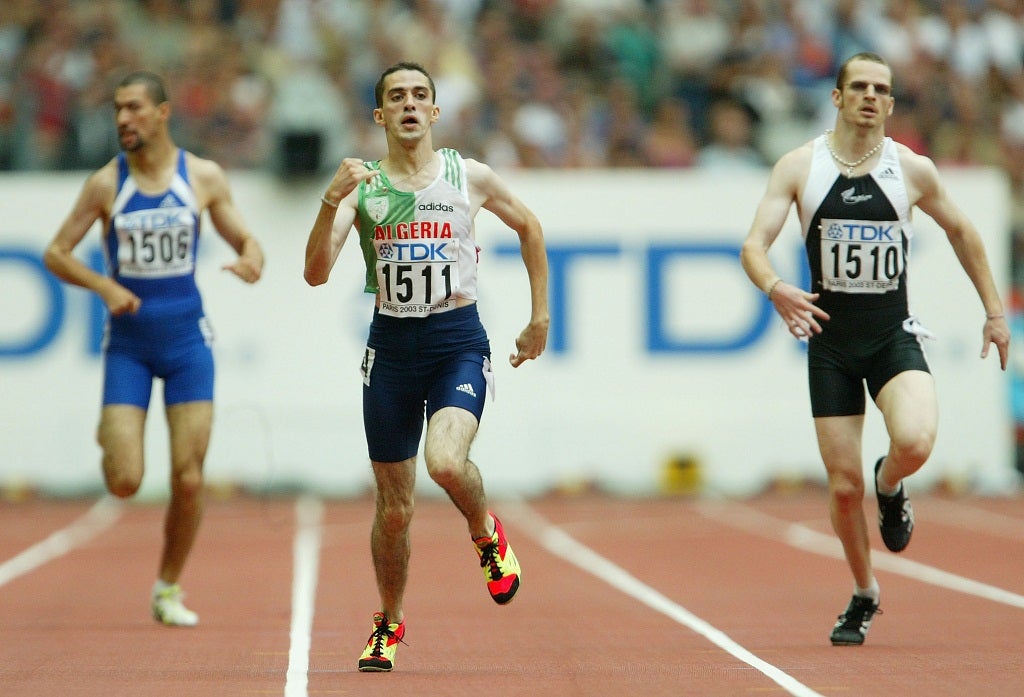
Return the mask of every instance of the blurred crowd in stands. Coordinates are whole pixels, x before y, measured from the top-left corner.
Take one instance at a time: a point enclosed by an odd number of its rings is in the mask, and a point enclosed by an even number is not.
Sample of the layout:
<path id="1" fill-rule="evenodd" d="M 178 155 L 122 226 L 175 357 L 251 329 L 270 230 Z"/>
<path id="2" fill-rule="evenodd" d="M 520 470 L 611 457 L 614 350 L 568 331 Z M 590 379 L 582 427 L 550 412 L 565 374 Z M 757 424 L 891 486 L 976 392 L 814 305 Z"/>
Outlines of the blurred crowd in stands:
<path id="1" fill-rule="evenodd" d="M 942 164 L 988 164 L 1006 168 L 1015 180 L 1022 178 L 1024 138 L 1024 2 L 1013 0 L 4 0 L 0 5 L 0 170 L 84 169 L 101 165 L 117 148 L 111 120 L 111 88 L 128 69 L 145 68 L 166 75 L 172 97 L 175 135 L 182 144 L 229 167 L 330 170 L 341 154 L 375 156 L 383 148 L 371 122 L 374 82 L 383 68 L 400 59 L 418 60 L 434 73 L 442 115 L 437 140 L 501 167 L 761 167 L 829 125 L 835 113 L 827 98 L 839 63 L 857 50 L 875 50 L 894 64 L 897 106 L 889 133 Z"/>
<path id="2" fill-rule="evenodd" d="M 330 173 L 342 156 L 380 157 L 384 146 L 372 123 L 373 86 L 382 69 L 399 60 L 416 60 L 433 72 L 442 114 L 434 140 L 501 168 L 688 167 L 710 168 L 767 167 L 783 152 L 829 127 L 836 113 L 828 100 L 839 62 L 859 50 L 877 51 L 894 65 L 896 105 L 887 132 L 942 165 L 989 165 L 1005 169 L 1019 200 L 1024 200 L 1024 0 L 1 0 L 0 5 L 0 170 L 92 169 L 118 151 L 111 107 L 112 86 L 130 69 L 145 68 L 166 76 L 173 103 L 173 133 L 178 143 L 233 169 L 268 168 L 285 176 Z"/>

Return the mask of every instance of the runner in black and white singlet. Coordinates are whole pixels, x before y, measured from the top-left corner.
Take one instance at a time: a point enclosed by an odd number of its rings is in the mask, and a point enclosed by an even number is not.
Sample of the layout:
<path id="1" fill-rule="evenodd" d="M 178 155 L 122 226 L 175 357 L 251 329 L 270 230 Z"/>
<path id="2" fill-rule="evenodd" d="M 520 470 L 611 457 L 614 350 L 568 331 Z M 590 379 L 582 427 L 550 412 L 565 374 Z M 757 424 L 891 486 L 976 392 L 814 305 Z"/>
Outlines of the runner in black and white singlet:
<path id="1" fill-rule="evenodd" d="M 219 165 L 176 147 L 169 134 L 170 105 L 161 77 L 141 70 L 125 77 L 114 91 L 114 111 L 122 152 L 88 178 L 73 208 L 43 256 L 48 268 L 63 281 L 91 290 L 103 300 L 109 315 L 103 351 L 104 369 L 103 405 L 97 434 L 106 486 L 115 495 L 128 498 L 138 490 L 144 474 L 144 431 L 153 382 L 161 379 L 170 437 L 170 495 L 158 575 L 151 594 L 151 612 L 156 620 L 167 625 L 195 625 L 199 616 L 184 605 L 178 581 L 191 550 L 202 516 L 203 465 L 212 429 L 214 368 L 210 334 L 194 274 L 201 216 L 207 210 L 216 231 L 239 255 L 223 267 L 247 283 L 255 283 L 262 274 L 263 256 L 260 245 L 249 232 L 233 202 L 226 177 Z M 74 250 L 97 221 L 101 224 L 108 275 L 98 274 L 75 257 Z"/>
<path id="2" fill-rule="evenodd" d="M 741 252 L 742 265 L 753 283 L 765 293 L 793 336 L 808 341 L 808 377 L 817 442 L 828 477 L 831 520 L 854 579 L 853 597 L 832 628 L 830 640 L 834 645 L 861 645 L 879 606 L 880 590 L 871 565 L 870 542 L 863 504 L 865 488 L 862 437 L 866 406 L 865 387 L 882 415 L 890 438 L 889 451 L 876 460 L 873 470 L 881 536 L 890 551 L 901 552 L 910 541 L 915 518 L 902 481 L 920 468 L 931 454 L 938 424 L 936 389 L 919 341 L 928 333 L 909 312 L 908 266 L 913 238 L 912 209 L 918 207 L 942 228 L 978 294 L 985 313 L 981 357 L 986 358 L 991 344 L 997 347 L 1001 369 L 1006 369 L 1010 333 L 979 233 L 946 193 L 933 162 L 885 136 L 885 123 L 893 108 L 892 73 L 884 58 L 873 53 L 860 53 L 843 62 L 830 98 L 837 111 L 835 128 L 782 156 L 775 165 Z M 811 272 L 812 288 L 805 290 L 789 284 L 776 274 L 767 254 L 796 204 Z"/>
<path id="3" fill-rule="evenodd" d="M 811 287 L 819 296 L 815 304 L 831 318 L 822 325 L 822 331 L 810 335 L 808 361 L 812 411 L 814 417 L 865 414 L 864 380 L 873 399 L 890 378 L 906 370 L 929 371 L 919 339 L 925 330 L 910 316 L 907 281 L 913 228 L 896 144 L 887 137 L 883 142 L 877 163 L 871 172 L 851 179 L 840 173 L 827 146 L 828 133 L 815 139 L 806 185 L 800 200 L 801 221 L 811 276 Z"/>
<path id="4" fill-rule="evenodd" d="M 325 284 L 352 227 L 357 228 L 366 268 L 364 289 L 375 296 L 375 308 L 362 363 L 364 428 L 376 484 L 377 504 L 370 543 L 381 603 L 357 666 L 362 671 L 391 671 L 405 631 L 403 599 L 408 574 L 409 540 L 418 447 L 426 419 L 424 455 L 427 471 L 464 516 L 492 599 L 501 605 L 511 601 L 519 588 L 521 569 L 497 517 L 490 513 L 479 470 L 468 458 L 492 375 L 489 342 L 476 310 L 477 254 L 473 220 L 480 208 L 487 209 L 518 234 L 530 285 L 531 315 L 509 360 L 513 368 L 539 356 L 545 348 L 549 322 L 547 299 L 547 261 L 541 225 L 536 217 L 489 167 L 449 149 L 433 150 L 431 126 L 440 118 L 433 81 L 421 65 L 403 62 L 384 70 L 375 88 L 374 122 L 384 130 L 389 153 L 380 162 L 344 159 L 328 186 L 307 242 L 304 277 L 310 285 Z"/>

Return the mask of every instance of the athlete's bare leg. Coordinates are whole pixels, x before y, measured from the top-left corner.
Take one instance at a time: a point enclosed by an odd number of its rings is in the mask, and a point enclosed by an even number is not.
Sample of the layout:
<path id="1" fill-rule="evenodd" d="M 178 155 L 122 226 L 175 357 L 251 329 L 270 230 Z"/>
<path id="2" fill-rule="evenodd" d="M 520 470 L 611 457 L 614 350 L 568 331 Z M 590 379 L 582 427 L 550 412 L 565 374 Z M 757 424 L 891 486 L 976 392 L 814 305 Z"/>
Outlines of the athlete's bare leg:
<path id="1" fill-rule="evenodd" d="M 167 408 L 171 456 L 170 500 L 165 519 L 165 541 L 159 569 L 159 578 L 168 583 L 177 583 L 193 545 L 203 514 L 203 465 L 211 434 L 213 414 L 213 406 L 211 401 L 197 401 L 173 405 Z"/>
<path id="2" fill-rule="evenodd" d="M 442 487 L 465 518 L 472 538 L 490 537 L 494 530 L 493 520 L 488 512 L 488 506 L 481 476 L 475 464 L 468 459 L 469 450 L 479 426 L 476 417 L 469 411 L 456 407 L 445 407 L 434 413 L 428 423 L 425 448 L 425 457 L 428 473 L 437 484 Z"/>
<path id="3" fill-rule="evenodd" d="M 864 421 L 864 415 L 820 417 L 814 419 L 819 447 L 828 476 L 830 517 L 834 529 L 842 544 L 848 564 L 858 588 L 869 588 L 873 583 L 874 579 L 870 556 L 870 542 L 863 504 L 865 489 L 863 470 L 861 441 Z"/>

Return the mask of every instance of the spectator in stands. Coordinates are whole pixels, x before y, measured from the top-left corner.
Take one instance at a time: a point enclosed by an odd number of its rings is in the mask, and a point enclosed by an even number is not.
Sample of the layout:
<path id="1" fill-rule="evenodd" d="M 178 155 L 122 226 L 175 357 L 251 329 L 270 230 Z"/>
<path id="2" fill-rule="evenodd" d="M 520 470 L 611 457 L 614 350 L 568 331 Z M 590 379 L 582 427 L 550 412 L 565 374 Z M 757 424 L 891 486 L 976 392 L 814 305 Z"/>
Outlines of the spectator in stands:
<path id="1" fill-rule="evenodd" d="M 709 141 L 700 148 L 697 158 L 697 166 L 703 169 L 733 170 L 738 169 L 760 169 L 766 165 L 764 159 L 754 146 L 754 119 L 751 109 L 739 101 L 729 98 L 722 98 L 715 101 L 711 106 L 708 125 Z"/>

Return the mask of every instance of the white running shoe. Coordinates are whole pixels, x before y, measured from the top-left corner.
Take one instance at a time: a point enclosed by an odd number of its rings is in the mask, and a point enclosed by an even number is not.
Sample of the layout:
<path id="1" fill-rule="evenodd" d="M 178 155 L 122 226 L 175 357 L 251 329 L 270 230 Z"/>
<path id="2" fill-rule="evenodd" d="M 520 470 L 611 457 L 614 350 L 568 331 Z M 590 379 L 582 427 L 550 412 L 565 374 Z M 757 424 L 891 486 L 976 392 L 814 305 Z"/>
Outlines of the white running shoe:
<path id="1" fill-rule="evenodd" d="M 154 619 L 165 625 L 172 626 L 195 626 L 199 619 L 197 614 L 185 607 L 183 603 L 184 593 L 178 584 L 174 584 L 160 589 L 154 588 L 152 596 L 152 602 L 151 606 Z"/>

